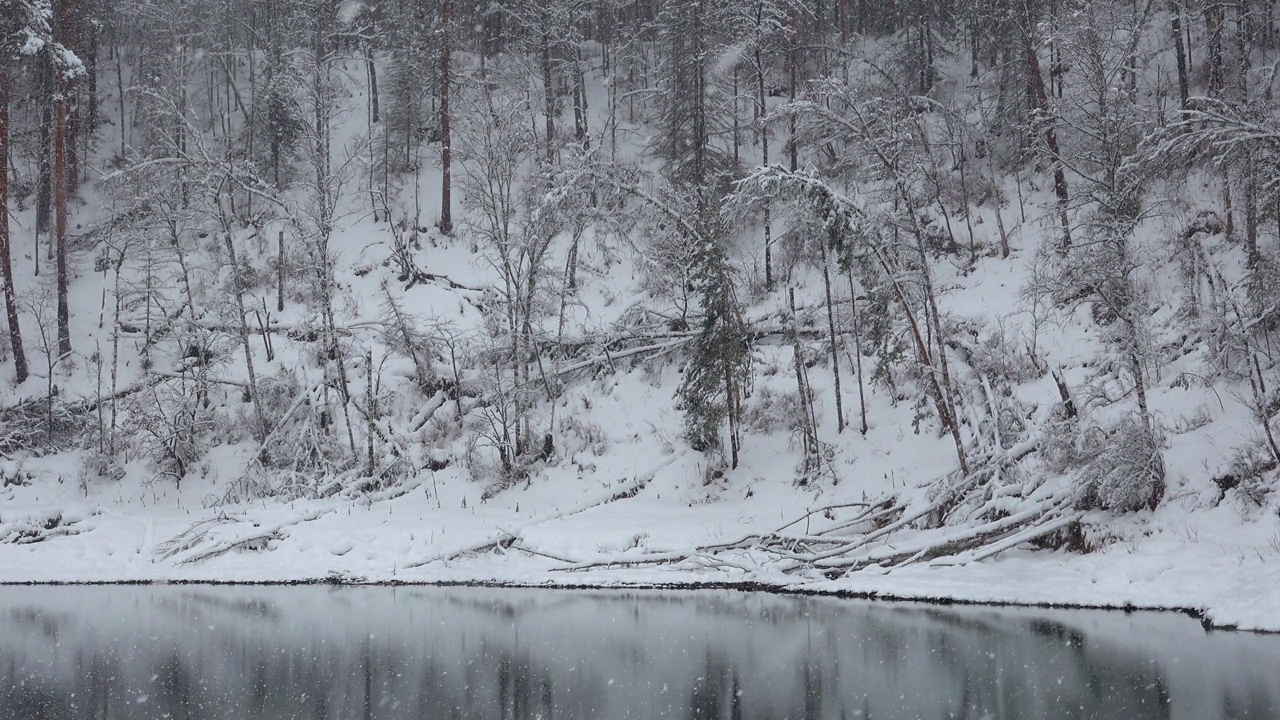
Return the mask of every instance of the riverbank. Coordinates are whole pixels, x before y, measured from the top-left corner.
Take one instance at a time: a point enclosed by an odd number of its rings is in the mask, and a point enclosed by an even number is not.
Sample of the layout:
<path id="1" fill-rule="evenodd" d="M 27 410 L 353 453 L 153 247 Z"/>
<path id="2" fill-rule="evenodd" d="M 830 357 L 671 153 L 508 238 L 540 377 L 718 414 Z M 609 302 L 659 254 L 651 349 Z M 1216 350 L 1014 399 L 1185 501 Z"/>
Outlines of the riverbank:
<path id="1" fill-rule="evenodd" d="M 668 467 L 636 490 L 634 477 L 603 488 L 580 482 L 571 493 L 544 483 L 482 500 L 479 487 L 454 481 L 431 488 L 429 482 L 397 497 L 252 503 L 207 509 L 200 506 L 200 487 L 132 497 L 86 494 L 69 483 L 6 488 L 0 508 L 0 536 L 13 537 L 22 523 L 44 537 L 38 542 L 0 542 L 0 583 L 127 583 L 132 582 L 465 584 L 576 587 L 731 587 L 902 600 L 1067 607 L 1173 610 L 1197 615 L 1207 627 L 1280 632 L 1280 525 L 1269 513 L 1242 522 L 1240 509 L 1228 503 L 1188 511 L 1185 500 L 1168 500 L 1158 511 L 1106 522 L 1109 535 L 1087 554 L 1019 547 L 976 563 L 947 557 L 890 569 L 873 566 L 833 579 L 806 571 L 782 573 L 778 557 L 742 549 L 696 555 L 693 548 L 775 528 L 807 512 L 789 488 L 762 483 L 749 492 L 723 492 L 714 501 L 690 502 L 677 470 Z M 893 544 L 910 544 L 909 532 L 893 536 Z"/>

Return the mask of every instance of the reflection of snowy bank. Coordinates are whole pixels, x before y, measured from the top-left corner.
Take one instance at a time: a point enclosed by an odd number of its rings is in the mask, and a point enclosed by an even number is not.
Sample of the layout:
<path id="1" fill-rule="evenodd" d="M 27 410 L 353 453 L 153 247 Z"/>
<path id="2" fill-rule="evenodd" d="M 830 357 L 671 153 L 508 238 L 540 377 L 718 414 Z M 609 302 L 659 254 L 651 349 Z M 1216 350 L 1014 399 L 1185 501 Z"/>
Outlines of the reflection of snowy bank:
<path id="1" fill-rule="evenodd" d="M 709 591 L 687 593 L 502 590 L 466 588 L 170 587 L 10 587 L 0 598 L 0 717 L 209 718 L 327 717 L 438 718 L 552 717 L 572 718 L 719 717 L 1031 718 L 1088 717 L 1179 718 L 1274 717 L 1280 708 L 1273 672 L 1280 664 L 1280 640 L 1266 636 L 1204 632 L 1193 620 L 1174 615 L 931 607 Z"/>

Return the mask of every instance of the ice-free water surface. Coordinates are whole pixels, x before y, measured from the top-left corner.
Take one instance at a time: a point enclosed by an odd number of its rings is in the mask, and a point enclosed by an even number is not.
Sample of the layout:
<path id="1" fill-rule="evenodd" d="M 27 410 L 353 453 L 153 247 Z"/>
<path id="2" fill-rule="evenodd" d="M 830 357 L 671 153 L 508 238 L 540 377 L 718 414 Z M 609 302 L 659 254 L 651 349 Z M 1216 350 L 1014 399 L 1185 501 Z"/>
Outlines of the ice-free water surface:
<path id="1" fill-rule="evenodd" d="M 987 719 L 1093 718 L 1280 719 L 1280 637 L 1204 631 L 1194 619 L 1174 614 L 943 607 L 720 591 L 660 592 L 408 587 L 0 586 L 0 718 L 221 719 L 648 718 Z"/>

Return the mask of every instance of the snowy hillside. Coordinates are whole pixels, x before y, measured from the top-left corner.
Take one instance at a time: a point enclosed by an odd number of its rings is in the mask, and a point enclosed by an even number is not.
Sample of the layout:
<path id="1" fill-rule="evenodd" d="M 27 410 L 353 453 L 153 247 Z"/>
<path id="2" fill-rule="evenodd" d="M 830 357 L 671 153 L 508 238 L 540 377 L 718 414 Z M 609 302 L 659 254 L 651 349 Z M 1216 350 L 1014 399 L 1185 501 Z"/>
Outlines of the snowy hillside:
<path id="1" fill-rule="evenodd" d="M 1272 430 L 1278 399 L 1276 139 L 1274 10 L 1259 3 L 1177 9 L 1098 0 L 1049 14 L 974 2 L 919 18 L 769 0 L 749 12 L 704 4 L 517 2 L 420 8 L 347 2 L 69 3 L 53 16 L 39 0 L 5 0 L 4 71 L 12 81 L 5 160 L 13 310 L 0 360 L 0 581 L 298 580 L 592 584 L 752 583 L 809 590 L 984 601 L 1185 608 L 1215 624 L 1280 631 L 1280 453 Z"/>

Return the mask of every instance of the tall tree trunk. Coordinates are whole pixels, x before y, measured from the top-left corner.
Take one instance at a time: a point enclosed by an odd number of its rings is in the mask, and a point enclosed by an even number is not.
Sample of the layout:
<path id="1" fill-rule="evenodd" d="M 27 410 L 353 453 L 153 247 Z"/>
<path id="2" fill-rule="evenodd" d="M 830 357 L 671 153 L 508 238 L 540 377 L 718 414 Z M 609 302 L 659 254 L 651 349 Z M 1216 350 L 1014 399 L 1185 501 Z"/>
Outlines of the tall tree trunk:
<path id="1" fill-rule="evenodd" d="M 544 96 L 546 159 L 547 166 L 553 165 L 555 158 L 555 118 L 556 112 L 555 91 L 553 83 L 551 60 L 551 48 L 549 18 L 543 17 L 544 25 L 542 30 L 541 67 Z"/>
<path id="2" fill-rule="evenodd" d="M 755 118 L 758 129 L 762 156 L 762 167 L 768 167 L 770 158 L 768 131 L 763 119 L 767 113 L 765 81 L 762 51 L 757 47 L 755 51 L 755 65 L 757 72 L 757 102 L 755 110 Z M 772 256 L 771 210 L 770 201 L 766 197 L 763 209 L 764 241 L 764 266 L 766 290 L 773 291 L 774 281 L 772 269 Z M 758 29 L 762 22 L 761 16 L 757 15 Z"/>
<path id="3" fill-rule="evenodd" d="M 9 339 L 14 361 L 15 379 L 19 385 L 28 378 L 28 368 L 21 335 L 16 303 L 12 265 L 9 228 L 7 188 L 9 151 L 8 146 L 9 72 L 4 66 L 0 64 L 0 270 L 3 274 L 3 291 L 9 331 Z"/>
<path id="4" fill-rule="evenodd" d="M 979 74 L 979 60 L 981 51 L 980 34 L 978 28 L 978 22 L 976 15 L 969 18 L 969 25 L 968 32 L 970 40 L 970 70 L 969 74 L 971 79 L 976 79 Z"/>
<path id="5" fill-rule="evenodd" d="M 1028 26 L 1024 31 L 1024 50 L 1031 93 L 1036 105 L 1033 115 L 1035 120 L 1042 125 L 1045 142 L 1048 149 L 1053 170 L 1054 187 L 1062 235 L 1060 252 L 1066 252 L 1072 243 L 1068 213 L 1069 205 L 1069 192 L 1057 137 L 1037 54 L 1031 36 L 1032 29 Z"/>
<path id="6" fill-rule="evenodd" d="M 1225 235 L 1229 238 L 1234 238 L 1235 232 L 1235 213 L 1231 185 L 1230 170 L 1223 168 L 1222 175 L 1223 211 L 1225 228 L 1224 229 Z"/>
<path id="7" fill-rule="evenodd" d="M 924 309 L 927 322 L 931 327 L 936 350 L 937 369 L 941 380 L 941 400 L 946 403 L 946 414 L 950 419 L 950 429 L 962 472 L 968 476 L 969 467 L 960 432 L 957 402 L 946 353 L 946 344 L 944 331 L 942 326 L 927 252 L 924 243 L 924 232 L 915 213 L 911 212 L 912 229 L 921 265 L 921 283 L 925 301 Z M 899 192 L 905 202 L 908 198 L 905 188 L 899 183 Z"/>
<path id="8" fill-rule="evenodd" d="M 249 27 L 254 30 L 248 33 L 246 48 L 248 67 L 249 99 L 249 113 L 246 117 L 247 131 L 247 157 L 256 159 L 256 137 L 259 113 L 257 59 L 256 36 L 258 29 L 256 8 L 250 3 L 249 12 Z M 253 216 L 254 193 L 248 193 L 246 199 L 246 213 L 249 217 Z"/>
<path id="9" fill-rule="evenodd" d="M 706 33 L 702 0 L 698 0 L 695 4 L 696 8 L 692 25 L 693 59 L 692 63 L 694 67 L 693 80 L 695 86 L 691 95 L 697 99 L 693 109 L 694 142 L 693 151 L 694 177 L 697 185 L 702 188 L 709 174 L 708 149 L 710 137 L 707 110 L 708 99 L 706 73 Z M 699 192 L 698 206 L 703 206 L 705 200 Z"/>
<path id="10" fill-rule="evenodd" d="M 871 247 L 878 263 L 888 276 L 898 302 L 902 309 L 908 324 L 920 363 L 926 368 L 927 392 L 933 397 L 940 421 L 950 432 L 954 443 L 961 471 L 965 476 L 969 474 L 967 459 L 957 421 L 954 417 L 948 397 L 939 380 L 938 373 L 929 349 L 929 345 L 917 319 L 906 291 L 897 277 L 897 269 L 879 248 Z"/>
<path id="11" fill-rule="evenodd" d="M 789 287 L 787 295 L 790 314 L 789 318 L 791 325 L 789 333 L 792 345 L 800 408 L 802 438 L 803 442 L 804 472 L 806 476 L 816 469 L 820 453 L 813 407 L 813 394 L 810 389 L 805 354 L 799 338 L 798 324 L 794 295 L 794 288 Z"/>
<path id="12" fill-rule="evenodd" d="M 968 236 L 970 260 L 970 265 L 976 265 L 976 244 L 972 218 L 972 207 L 970 201 L 969 184 L 967 168 L 968 162 L 968 153 L 967 138 L 961 134 L 959 145 L 960 147 L 958 164 L 960 169 L 962 200 L 964 207 L 964 214 Z"/>
<path id="13" fill-rule="evenodd" d="M 117 90 L 118 112 L 118 120 L 120 131 L 120 144 L 119 153 L 122 158 L 126 155 L 126 128 L 127 124 L 126 119 L 125 93 L 122 75 L 122 67 L 124 62 L 123 49 L 118 43 L 115 49 L 116 57 L 115 69 Z M 252 142 L 250 150 L 252 151 Z"/>
<path id="14" fill-rule="evenodd" d="M 99 44 L 99 23 L 93 20 L 87 23 L 89 32 L 88 47 L 88 54 L 85 65 L 87 74 L 87 86 L 86 90 L 87 108 L 86 121 L 83 129 L 84 141 L 81 153 L 83 160 L 81 164 L 87 178 L 88 163 L 92 141 L 97 130 L 99 109 L 98 76 Z"/>
<path id="15" fill-rule="evenodd" d="M 839 29 L 838 27 L 841 49 L 847 47 L 849 40 L 849 0 L 838 0 L 838 15 Z"/>
<path id="16" fill-rule="evenodd" d="M 732 70 L 732 142 L 733 162 L 735 169 L 740 165 L 741 129 L 739 106 L 740 93 L 739 72 L 739 65 L 735 63 Z"/>
<path id="17" fill-rule="evenodd" d="M 66 166 L 66 125 L 68 106 L 65 94 L 67 82 L 62 82 L 55 104 L 56 124 L 54 134 L 54 171 L 56 258 L 58 351 L 61 357 L 71 353 L 69 325 L 67 249 L 67 218 L 68 208 Z"/>
<path id="18" fill-rule="evenodd" d="M 1245 238 L 1249 267 L 1256 268 L 1259 259 L 1258 238 L 1259 222 L 1257 202 L 1257 171 L 1254 158 L 1252 154 L 1246 157 L 1244 165 L 1243 192 L 1245 228 Z"/>
<path id="19" fill-rule="evenodd" d="M 78 193 L 79 164 L 78 140 L 81 128 L 79 103 L 72 95 L 73 88 L 65 73 L 66 68 L 54 68 L 58 76 L 58 97 L 62 100 L 61 118 L 63 138 L 63 200 Z M 83 50 L 79 47 L 78 28 L 81 11 L 77 6 L 79 0 L 63 0 L 58 13 L 59 21 L 57 32 L 59 42 L 69 50 L 80 53 L 80 57 L 84 59 Z M 61 243 L 58 252 L 62 251 Z"/>
<path id="20" fill-rule="evenodd" d="M 441 86 L 440 115 L 442 180 L 441 187 L 441 204 L 439 230 L 448 236 L 453 231 L 451 189 L 451 121 L 450 98 L 451 72 L 451 53 L 450 22 L 451 0 L 441 0 L 441 20 L 444 31 L 444 39 L 440 64 Z"/>
<path id="21" fill-rule="evenodd" d="M 1251 59 L 1252 43 L 1250 39 L 1255 30 L 1252 25 L 1247 7 L 1247 3 L 1242 0 L 1235 5 L 1235 34 L 1238 64 L 1232 73 L 1238 93 L 1237 99 L 1243 106 L 1249 102 L 1249 78 L 1252 64 Z"/>
<path id="22" fill-rule="evenodd" d="M 588 130 L 584 75 L 582 68 L 581 49 L 576 49 L 576 59 L 571 68 L 573 84 L 572 92 L 574 105 L 575 139 L 585 146 Z"/>
<path id="23" fill-rule="evenodd" d="M 322 12 L 313 19 L 313 38 L 312 99 L 314 103 L 316 232 L 315 263 L 329 356 L 324 365 L 327 375 L 330 361 L 335 364 L 344 423 L 347 431 L 348 447 L 353 455 L 357 450 L 350 415 L 351 396 L 345 362 L 345 352 L 338 339 L 334 306 L 334 271 L 329 251 L 338 191 L 332 176 L 332 107 L 332 70 L 333 54 L 326 32 L 332 17 Z"/>
<path id="24" fill-rule="evenodd" d="M 366 476 L 373 477 L 375 469 L 375 447 L 374 440 L 376 432 L 376 402 L 373 373 L 372 350 L 366 350 L 365 362 L 366 366 L 366 407 L 365 411 L 366 419 Z"/>
<path id="25" fill-rule="evenodd" d="M 278 235 L 277 276 L 277 311 L 282 313 L 285 309 L 285 288 L 286 260 L 284 230 L 279 230 Z"/>
<path id="26" fill-rule="evenodd" d="M 1208 38 L 1208 93 L 1211 98 L 1220 96 L 1224 83 L 1224 66 L 1222 37 L 1225 23 L 1225 11 L 1222 3 L 1218 0 L 1210 0 L 1205 5 L 1203 12 Z"/>
<path id="27" fill-rule="evenodd" d="M 799 41 L 796 11 L 793 7 L 790 12 L 789 23 L 790 27 L 788 51 L 788 66 L 790 90 L 789 94 L 792 104 L 796 100 L 798 89 L 798 47 Z M 796 140 L 797 122 L 796 116 L 793 112 L 790 116 L 790 135 L 788 144 L 789 158 L 789 170 L 794 173 L 798 170 L 798 149 Z"/>
<path id="28" fill-rule="evenodd" d="M 825 242 L 821 242 L 820 246 L 823 278 L 829 334 L 829 347 L 831 359 L 838 426 L 838 433 L 842 433 L 846 425 L 843 407 L 843 402 L 836 325 L 831 286 L 829 256 Z"/>
<path id="29" fill-rule="evenodd" d="M 1169 0 L 1170 27 L 1176 55 L 1180 103 L 1180 109 L 1186 110 L 1189 97 L 1189 79 L 1187 61 L 1187 52 L 1183 42 L 1182 23 L 1182 0 Z"/>
<path id="30" fill-rule="evenodd" d="M 90 135 L 95 131 L 98 118 L 98 71 L 99 49 L 99 22 L 91 20 L 88 24 L 89 28 L 89 36 L 88 55 L 86 65 L 87 78 L 88 126 Z"/>
<path id="31" fill-rule="evenodd" d="M 368 79 L 371 109 L 371 122 L 377 125 L 380 121 L 380 108 L 377 73 L 374 51 L 371 42 L 365 46 L 365 55 Z"/>
<path id="32" fill-rule="evenodd" d="M 1131 349 L 1128 354 L 1131 372 L 1133 377 L 1136 399 L 1141 419 L 1146 430 L 1150 432 L 1152 428 L 1142 361 L 1140 355 L 1136 349 Z M 1133 324 L 1126 319 L 1133 342 L 1136 344 L 1137 332 Z"/>
<path id="33" fill-rule="evenodd" d="M 895 182 L 898 196 L 908 209 L 907 215 L 920 265 L 920 283 L 924 298 L 923 312 L 927 330 L 936 349 L 936 358 L 931 355 L 927 339 L 920 334 L 920 330 L 907 304 L 905 295 L 896 281 L 894 283 L 914 334 L 922 360 L 927 366 L 935 395 L 940 418 L 950 431 L 956 451 L 961 471 L 966 477 L 969 473 L 969 465 L 960 430 L 956 395 L 946 355 L 946 342 L 936 298 L 936 293 L 927 251 L 924 242 L 925 234 L 919 218 L 911 208 L 910 193 L 905 185 L 899 180 Z M 893 272 L 887 261 L 881 255 L 880 262 L 887 272 Z"/>
<path id="34" fill-rule="evenodd" d="M 992 188 L 996 189 L 992 196 L 992 203 L 996 219 L 998 232 L 1001 243 L 1001 259 L 1007 259 L 1011 253 L 1008 234 L 1003 219 L 1000 194 L 991 151 L 987 151 L 987 164 Z"/>
<path id="35" fill-rule="evenodd" d="M 245 358 L 248 382 L 247 392 L 253 405 L 257 424 L 258 438 L 264 440 L 267 436 L 267 427 L 259 397 L 247 323 L 247 314 L 242 290 L 238 277 L 240 270 L 228 218 L 223 217 L 224 228 L 223 233 L 225 246 L 233 273 L 234 292 L 238 316 L 237 327 Z"/>
<path id="36" fill-rule="evenodd" d="M 854 350 L 855 366 L 858 384 L 860 408 L 860 435 L 866 436 L 868 429 L 861 347 L 860 319 L 858 315 L 856 286 L 854 279 L 852 261 L 847 268 L 847 274 L 850 291 L 851 312 L 854 336 Z"/>
<path id="37" fill-rule="evenodd" d="M 740 410 L 737 386 L 732 377 L 732 370 L 726 364 L 725 371 L 726 400 L 731 450 L 731 469 L 737 469 L 739 462 L 739 453 L 741 440 L 739 423 L 740 419 Z"/>
<path id="38" fill-rule="evenodd" d="M 39 62 L 39 101 L 40 108 L 38 182 L 36 200 L 36 235 L 47 234 L 51 228 L 52 206 L 52 129 L 54 124 L 53 113 L 54 96 L 57 92 L 53 64 L 47 53 L 42 53 L 42 58 Z M 39 276 L 39 249 L 37 244 L 35 265 L 36 269 L 35 274 Z M 50 243 L 49 256 L 52 260 L 52 243 Z"/>

